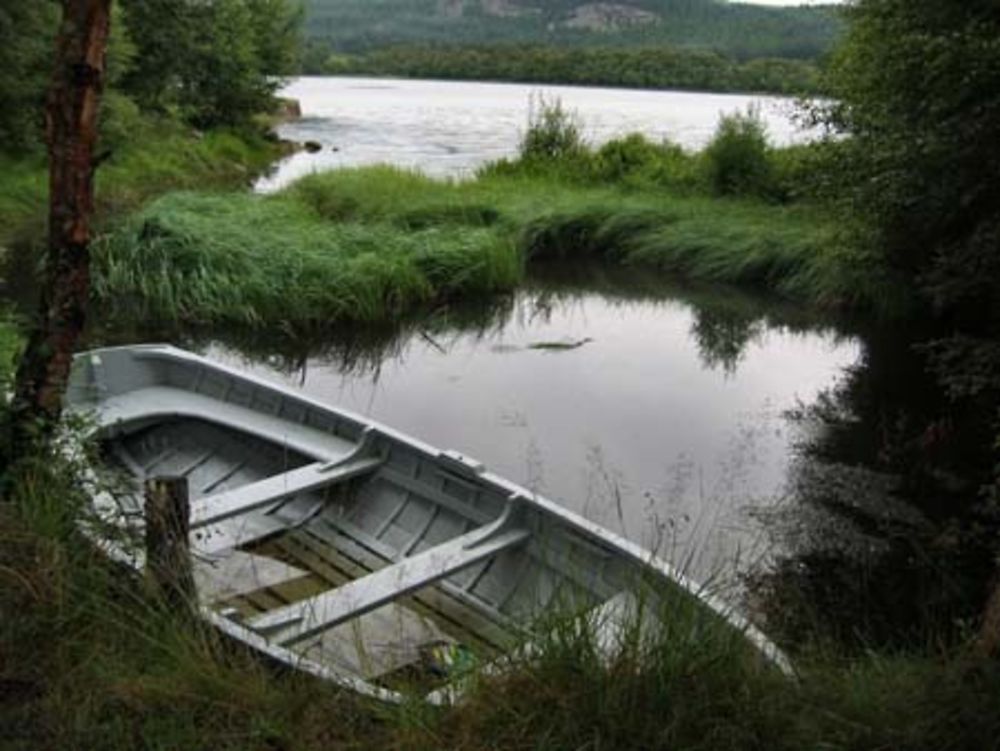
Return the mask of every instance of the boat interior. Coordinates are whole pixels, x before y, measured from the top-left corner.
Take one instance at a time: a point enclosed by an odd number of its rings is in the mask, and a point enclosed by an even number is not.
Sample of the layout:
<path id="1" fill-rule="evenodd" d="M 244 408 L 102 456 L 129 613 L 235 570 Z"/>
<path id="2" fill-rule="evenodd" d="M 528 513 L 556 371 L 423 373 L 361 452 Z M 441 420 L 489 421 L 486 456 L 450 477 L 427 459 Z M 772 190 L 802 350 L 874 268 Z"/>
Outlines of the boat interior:
<path id="1" fill-rule="evenodd" d="M 330 466 L 282 445 L 201 419 L 166 419 L 107 439 L 106 455 L 133 479 L 162 476 L 187 478 L 191 505 L 192 540 L 200 599 L 205 604 L 285 648 L 388 688 L 447 678 L 453 661 L 465 665 L 489 660 L 527 638 L 533 623 L 548 613 L 587 610 L 616 595 L 622 573 L 614 555 L 570 529 L 548 524 L 499 490 L 441 464 L 441 460 L 384 439 L 358 443 Z M 136 483 L 117 498 L 120 508 L 139 520 L 142 500 Z"/>

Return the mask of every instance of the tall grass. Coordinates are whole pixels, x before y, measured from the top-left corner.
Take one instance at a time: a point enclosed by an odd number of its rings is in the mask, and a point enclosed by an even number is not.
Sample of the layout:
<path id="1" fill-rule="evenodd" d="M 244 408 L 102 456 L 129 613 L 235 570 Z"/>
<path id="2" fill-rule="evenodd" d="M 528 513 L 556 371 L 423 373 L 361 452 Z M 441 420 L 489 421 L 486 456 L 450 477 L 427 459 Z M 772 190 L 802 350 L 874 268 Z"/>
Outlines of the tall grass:
<path id="1" fill-rule="evenodd" d="M 838 231 L 820 209 L 809 205 L 775 205 L 752 199 L 715 199 L 671 192 L 582 185 L 526 175 L 484 176 L 465 182 L 441 181 L 386 166 L 333 172 L 307 177 L 275 197 L 178 193 L 155 202 L 113 235 L 96 253 L 96 294 L 116 312 L 157 322 L 178 321 L 258 327 L 283 326 L 306 330 L 342 322 L 381 323 L 456 297 L 475 298 L 512 288 L 520 281 L 525 265 L 543 259 L 597 259 L 670 273 L 687 278 L 744 285 L 826 308 L 859 308 L 894 313 L 905 306 L 905 293 L 881 272 L 880 267 L 847 256 L 838 240 Z"/>
<path id="2" fill-rule="evenodd" d="M 175 321 L 316 330 L 341 322 L 374 323 L 399 317 L 418 307 L 443 302 L 458 294 L 483 295 L 511 288 L 520 278 L 519 260 L 512 246 L 490 230 L 437 227 L 412 232 L 387 224 L 328 223 L 303 204 L 286 198 L 269 199 L 245 195 L 202 195 L 179 193 L 160 199 L 97 248 L 95 255 L 95 294 L 120 315 L 137 316 L 151 323 Z"/>
<path id="3" fill-rule="evenodd" d="M 76 522 L 86 502 L 68 467 L 36 464 L 22 467 L 0 509 L 0 748 L 102 749 L 260 749 L 284 747 L 292 739 L 316 749 L 351 734 L 350 709 L 359 702 L 330 688 L 294 675 L 282 676 L 213 632 L 170 611 L 138 579 L 113 566 L 76 533 Z M 336 706 L 341 722 L 328 724 L 321 718 Z M 377 715 L 369 710 L 363 722 L 373 724 Z M 378 738 L 377 727 L 367 737 Z"/>
<path id="4" fill-rule="evenodd" d="M 627 624 L 609 661 L 595 636 L 599 622 L 578 619 L 554 621 L 531 650 L 515 658 L 507 670 L 477 679 L 464 701 L 452 708 L 433 708 L 414 702 L 397 708 L 379 705 L 295 673 L 273 668 L 245 650 L 164 607 L 139 579 L 113 566 L 77 534 L 76 521 L 87 503 L 68 466 L 39 463 L 22 466 L 0 508 L 0 748 L 88 749 L 114 751 L 137 749 L 427 749 L 512 749 L 719 750 L 880 749 L 926 751 L 993 748 L 1000 728 L 1000 665 L 959 652 L 841 657 L 836 650 L 814 646 L 799 652 L 795 681 L 760 666 L 736 632 L 720 628 L 687 600 L 669 603 L 657 632 Z"/>
<path id="5" fill-rule="evenodd" d="M 265 139 L 260 133 L 246 132 L 216 131 L 200 134 L 170 120 L 143 116 L 130 123 L 130 131 L 115 139 L 109 158 L 97 171 L 96 192 L 100 223 L 106 225 L 116 218 L 122 218 L 155 195 L 184 187 L 240 186 L 248 183 L 282 153 L 283 148 Z M 21 158 L 0 155 L 0 246 L 35 241 L 44 236 L 47 216 L 48 180 L 46 159 L 38 155 Z"/>

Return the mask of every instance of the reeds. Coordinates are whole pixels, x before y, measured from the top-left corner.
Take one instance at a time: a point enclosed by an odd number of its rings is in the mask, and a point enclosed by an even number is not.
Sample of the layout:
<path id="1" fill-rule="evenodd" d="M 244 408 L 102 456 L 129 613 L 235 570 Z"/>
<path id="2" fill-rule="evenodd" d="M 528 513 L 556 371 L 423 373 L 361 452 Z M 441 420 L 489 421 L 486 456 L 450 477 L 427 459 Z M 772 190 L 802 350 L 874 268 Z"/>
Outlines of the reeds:
<path id="1" fill-rule="evenodd" d="M 96 249 L 95 295 L 111 307 L 112 315 L 134 316 L 151 323 L 182 321 L 191 323 L 311 331 L 345 323 L 375 323 L 391 321 L 416 309 L 460 295 L 484 295 L 512 288 L 520 279 L 520 262 L 511 244 L 489 229 L 436 227 L 411 232 L 389 224 L 326 223 L 303 204 L 284 197 L 270 199 L 243 195 L 200 195 L 180 193 L 160 199 Z"/>
<path id="2" fill-rule="evenodd" d="M 338 324 L 390 322 L 450 299 L 479 299 L 517 286 L 528 263 L 543 260 L 600 260 L 670 273 L 678 277 L 743 285 L 824 308 L 882 309 L 906 296 L 873 264 L 863 264 L 840 249 L 837 230 L 818 208 L 766 204 L 756 200 L 720 199 L 555 183 L 541 178 L 484 177 L 466 182 L 439 181 L 388 166 L 335 172 L 308 177 L 275 197 L 182 193 L 161 198 L 131 220 L 96 250 L 96 297 L 115 314 L 161 323 L 174 322 L 315 331 Z"/>
<path id="3" fill-rule="evenodd" d="M 630 610 L 610 646 L 599 636 L 604 623 L 592 617 L 566 617 L 541 624 L 533 648 L 512 659 L 505 670 L 476 679 L 462 703 L 436 709 L 414 700 L 401 706 L 379 705 L 293 672 L 276 669 L 204 627 L 165 609 L 133 575 L 111 564 L 78 533 L 76 523 L 87 502 L 69 467 L 52 462 L 24 465 L 11 479 L 0 513 L 0 749 L 41 748 L 122 751 L 139 748 L 236 749 L 465 749 L 469 751 L 508 749 L 720 750 L 879 749 L 926 751 L 993 748 L 1000 725 L 1000 665 L 976 659 L 962 650 L 846 657 L 830 646 L 799 644 L 794 680 L 764 666 L 741 637 L 687 597 L 664 600 L 654 611 Z M 651 629 L 643 615 L 653 616 L 659 627 Z"/>

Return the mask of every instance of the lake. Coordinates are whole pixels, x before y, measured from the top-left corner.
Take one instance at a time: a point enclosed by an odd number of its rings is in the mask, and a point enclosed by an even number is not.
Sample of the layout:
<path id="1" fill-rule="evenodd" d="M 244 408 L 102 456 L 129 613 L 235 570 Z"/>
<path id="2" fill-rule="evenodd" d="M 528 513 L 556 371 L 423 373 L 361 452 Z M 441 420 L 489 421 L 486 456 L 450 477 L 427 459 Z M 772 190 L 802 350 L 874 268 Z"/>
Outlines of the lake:
<path id="1" fill-rule="evenodd" d="M 200 345 L 212 356 L 303 389 L 312 396 L 381 421 L 439 447 L 457 449 L 486 463 L 490 468 L 674 559 L 704 579 L 756 560 L 766 547 L 756 515 L 783 503 L 801 429 L 785 413 L 811 403 L 861 357 L 861 342 L 796 309 L 771 303 L 726 288 L 682 286 L 635 271 L 594 267 L 536 269 L 523 289 L 482 311 L 449 310 L 370 339 L 345 331 L 309 350 L 280 339 L 243 347 L 216 343 Z"/>
<path id="2" fill-rule="evenodd" d="M 627 133 L 640 132 L 655 140 L 669 139 L 689 149 L 700 149 L 711 137 L 721 115 L 758 107 L 773 143 L 781 145 L 807 140 L 812 136 L 793 122 L 794 101 L 777 97 L 541 85 L 327 77 L 307 77 L 294 80 L 281 94 L 301 102 L 303 118 L 279 127 L 279 136 L 295 142 L 315 141 L 323 148 L 317 153 L 300 152 L 283 161 L 271 175 L 258 183 L 258 191 L 271 192 L 312 171 L 387 162 L 440 176 L 467 176 L 486 162 L 515 154 L 534 100 L 558 101 L 577 114 L 589 141 L 598 144 Z"/>

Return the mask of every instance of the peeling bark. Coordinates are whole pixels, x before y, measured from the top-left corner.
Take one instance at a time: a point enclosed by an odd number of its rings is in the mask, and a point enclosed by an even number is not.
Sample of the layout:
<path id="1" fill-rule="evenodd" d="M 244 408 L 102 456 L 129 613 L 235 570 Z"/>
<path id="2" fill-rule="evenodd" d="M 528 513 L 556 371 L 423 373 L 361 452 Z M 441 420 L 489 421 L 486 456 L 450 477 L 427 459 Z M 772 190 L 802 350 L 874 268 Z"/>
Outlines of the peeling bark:
<path id="1" fill-rule="evenodd" d="M 46 112 L 47 138 L 50 165 L 49 232 L 46 266 L 39 317 L 19 366 L 11 412 L 10 458 L 15 459 L 28 455 L 48 437 L 61 416 L 63 395 L 74 351 L 84 329 L 90 282 L 89 248 L 94 200 L 95 148 L 98 136 L 98 115 L 105 82 L 107 45 L 110 28 L 111 0 L 62 0 L 63 17 L 56 45 L 56 63 Z"/>

